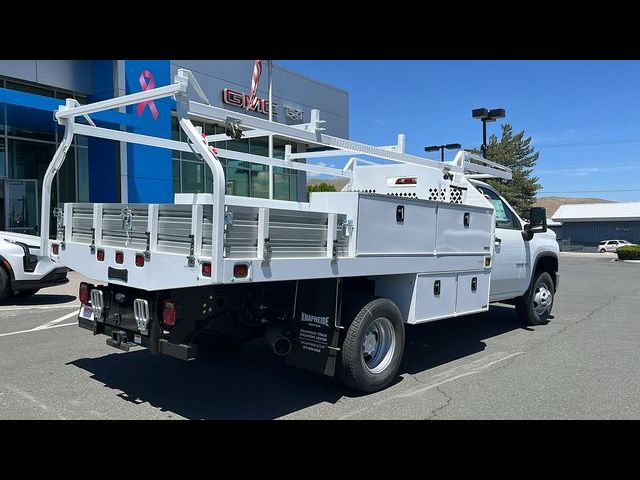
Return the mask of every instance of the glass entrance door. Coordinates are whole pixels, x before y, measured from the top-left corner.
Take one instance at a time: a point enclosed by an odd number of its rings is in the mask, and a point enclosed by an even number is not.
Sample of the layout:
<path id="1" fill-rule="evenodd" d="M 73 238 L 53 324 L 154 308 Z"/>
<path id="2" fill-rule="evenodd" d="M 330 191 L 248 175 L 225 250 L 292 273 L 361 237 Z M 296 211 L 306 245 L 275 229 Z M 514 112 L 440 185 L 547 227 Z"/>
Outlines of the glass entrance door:
<path id="1" fill-rule="evenodd" d="M 4 224 L 1 230 L 12 232 L 31 234 L 38 235 L 39 211 L 37 180 L 7 179 L 3 179 L 1 183 L 2 187 L 2 192 L 0 192 L 0 203 L 2 207 Z"/>

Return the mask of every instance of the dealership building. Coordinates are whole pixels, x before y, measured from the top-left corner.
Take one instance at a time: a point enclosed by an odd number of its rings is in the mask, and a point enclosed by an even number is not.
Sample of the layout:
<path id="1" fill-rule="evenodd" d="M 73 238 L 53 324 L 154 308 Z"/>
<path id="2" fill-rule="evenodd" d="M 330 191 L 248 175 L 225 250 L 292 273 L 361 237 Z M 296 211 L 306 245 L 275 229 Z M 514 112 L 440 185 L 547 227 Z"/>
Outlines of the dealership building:
<path id="1" fill-rule="evenodd" d="M 562 239 L 573 244 L 580 244 L 588 246 L 593 246 L 604 240 L 626 240 L 633 243 L 640 244 L 640 202 L 580 204 L 569 204 L 561 205 L 553 215 L 552 220 L 562 223 Z"/>
<path id="2" fill-rule="evenodd" d="M 245 114 L 254 60 L 0 60 L 0 230 L 39 233 L 40 198 L 43 176 L 63 135 L 63 128 L 54 121 L 53 112 L 69 97 L 82 104 L 137 92 L 171 83 L 178 68 L 186 68 L 192 71 L 212 105 Z M 77 136 L 54 183 L 51 206 L 68 202 L 117 202 L 172 203 L 174 193 L 204 193 L 212 191 L 211 173 L 204 163 L 193 154 L 140 145 L 125 145 L 109 140 Z M 326 133 L 345 138 L 349 136 L 348 95 L 346 91 L 273 64 L 273 121 L 289 124 L 309 122 L 311 109 L 320 109 Z M 175 140 L 186 140 L 178 127 L 174 100 L 164 99 L 91 115 L 96 125 Z M 267 198 L 269 194 L 269 166 L 221 158 L 227 183 L 227 194 Z M 273 197 L 285 200 L 306 200 L 306 180 L 304 172 L 273 167 Z M 268 156 L 268 138 L 256 138 L 216 142 L 215 147 Z M 267 67 L 263 61 L 264 68 L 258 91 L 258 100 L 248 114 L 268 119 Z M 194 124 L 201 127 L 207 135 L 224 132 L 223 126 L 193 118 Z M 285 140 L 274 136 L 273 153 L 276 158 L 284 158 Z M 292 153 L 304 151 L 305 144 L 292 144 Z"/>

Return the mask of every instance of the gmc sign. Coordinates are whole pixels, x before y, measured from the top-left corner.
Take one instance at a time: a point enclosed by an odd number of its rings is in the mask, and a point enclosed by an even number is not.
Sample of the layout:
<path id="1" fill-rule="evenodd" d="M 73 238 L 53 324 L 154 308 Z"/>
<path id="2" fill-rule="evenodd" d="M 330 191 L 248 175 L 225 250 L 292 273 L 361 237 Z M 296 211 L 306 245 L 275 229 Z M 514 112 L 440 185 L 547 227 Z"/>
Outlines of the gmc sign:
<path id="1" fill-rule="evenodd" d="M 227 88 L 225 88 L 222 93 L 222 98 L 224 103 L 227 104 L 245 109 L 249 103 L 250 99 L 250 95 Z M 267 99 L 257 98 L 255 104 L 250 110 L 266 115 L 269 113 L 269 103 Z M 276 116 L 276 111 L 277 103 L 273 102 L 273 115 Z"/>

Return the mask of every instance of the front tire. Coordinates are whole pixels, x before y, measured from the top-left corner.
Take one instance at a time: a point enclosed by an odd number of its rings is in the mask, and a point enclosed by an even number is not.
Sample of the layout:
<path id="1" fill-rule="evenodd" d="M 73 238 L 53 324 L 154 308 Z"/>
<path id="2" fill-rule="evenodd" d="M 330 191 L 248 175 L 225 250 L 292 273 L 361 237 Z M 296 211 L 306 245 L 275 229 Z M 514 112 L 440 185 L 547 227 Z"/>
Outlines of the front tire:
<path id="1" fill-rule="evenodd" d="M 405 339 L 404 325 L 401 313 L 398 308 L 391 300 L 384 298 L 377 298 L 367 303 L 357 314 L 351 323 L 346 332 L 341 351 L 338 369 L 338 377 L 343 384 L 355 390 L 369 393 L 384 389 L 392 383 L 396 376 L 403 356 Z"/>
<path id="2" fill-rule="evenodd" d="M 10 284 L 10 280 L 8 276 L 4 270 L 0 267 L 0 302 L 2 302 L 8 297 L 10 290 L 9 288 Z"/>
<path id="3" fill-rule="evenodd" d="M 529 290 L 521 297 L 516 300 L 516 313 L 519 319 L 527 325 L 539 325 L 547 323 L 552 310 L 555 291 L 554 285 L 551 276 L 546 272 L 541 272 L 536 277 Z"/>
<path id="4" fill-rule="evenodd" d="M 607 251 L 604 249 L 600 249 L 600 253 L 604 253 Z"/>

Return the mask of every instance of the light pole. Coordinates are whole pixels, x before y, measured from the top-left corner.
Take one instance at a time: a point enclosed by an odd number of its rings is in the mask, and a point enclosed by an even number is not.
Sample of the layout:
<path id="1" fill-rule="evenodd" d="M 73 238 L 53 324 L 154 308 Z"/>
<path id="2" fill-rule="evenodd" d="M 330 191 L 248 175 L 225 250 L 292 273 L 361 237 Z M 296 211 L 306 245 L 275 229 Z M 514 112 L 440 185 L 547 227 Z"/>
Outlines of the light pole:
<path id="1" fill-rule="evenodd" d="M 486 123 L 496 121 L 496 119 L 505 117 L 505 109 L 501 108 L 489 110 L 485 108 L 480 108 L 472 110 L 472 117 L 475 119 L 479 119 L 482 121 L 483 129 L 483 142 L 481 146 L 482 154 L 486 159 L 486 150 L 487 146 L 486 131 Z"/>
<path id="2" fill-rule="evenodd" d="M 444 162 L 444 150 L 447 149 L 451 150 L 452 149 L 459 149 L 461 148 L 461 144 L 457 143 L 450 143 L 452 144 L 437 145 L 429 146 L 425 147 L 425 151 L 428 152 L 436 151 L 440 150 L 441 154 L 441 161 Z"/>

